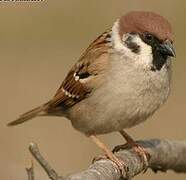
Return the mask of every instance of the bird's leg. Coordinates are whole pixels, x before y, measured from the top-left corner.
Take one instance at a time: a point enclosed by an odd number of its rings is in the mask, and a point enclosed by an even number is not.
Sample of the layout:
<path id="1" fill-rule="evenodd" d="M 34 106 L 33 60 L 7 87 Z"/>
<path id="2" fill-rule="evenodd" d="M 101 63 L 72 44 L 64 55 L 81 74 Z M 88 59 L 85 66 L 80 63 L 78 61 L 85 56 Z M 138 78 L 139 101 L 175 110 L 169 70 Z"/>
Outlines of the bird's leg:
<path id="1" fill-rule="evenodd" d="M 115 153 L 113 152 L 117 152 L 122 149 L 126 149 L 128 147 L 132 147 L 137 154 L 139 154 L 139 156 L 143 158 L 144 163 L 147 168 L 148 166 L 148 162 L 150 158 L 150 154 L 141 146 L 134 141 L 124 130 L 120 131 L 119 131 L 122 136 L 124 137 L 127 142 L 126 144 L 116 146 L 113 150 L 112 152 Z"/>
<path id="2" fill-rule="evenodd" d="M 105 153 L 105 157 L 101 156 L 103 157 L 96 158 L 94 159 L 95 161 L 101 159 L 107 158 L 109 159 L 116 164 L 119 169 L 120 170 L 122 175 L 127 173 L 128 169 L 124 162 L 114 155 L 112 151 L 102 142 L 96 137 L 98 136 L 92 135 L 89 136 L 98 147 Z"/>

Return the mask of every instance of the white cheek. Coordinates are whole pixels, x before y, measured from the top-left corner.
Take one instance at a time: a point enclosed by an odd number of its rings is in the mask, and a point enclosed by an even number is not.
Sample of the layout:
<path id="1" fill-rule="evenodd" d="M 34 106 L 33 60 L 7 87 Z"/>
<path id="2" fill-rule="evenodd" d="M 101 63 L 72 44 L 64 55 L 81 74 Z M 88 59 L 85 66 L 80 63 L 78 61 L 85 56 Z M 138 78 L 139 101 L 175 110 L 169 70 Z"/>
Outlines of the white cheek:
<path id="1" fill-rule="evenodd" d="M 140 50 L 139 54 L 135 55 L 136 57 L 136 63 L 143 64 L 145 66 L 151 66 L 152 64 L 153 59 L 152 48 L 150 45 L 148 45 L 142 41 L 140 37 L 138 36 L 137 35 L 134 39 L 134 42 L 140 46 Z"/>
<path id="2" fill-rule="evenodd" d="M 127 55 L 131 53 L 129 49 L 123 45 L 123 44 L 120 37 L 119 33 L 118 29 L 119 31 L 119 23 L 117 20 L 114 24 L 113 28 L 112 29 L 112 45 L 117 52 L 122 54 L 125 53 Z"/>
<path id="3" fill-rule="evenodd" d="M 133 40 L 134 42 L 140 46 L 140 52 L 137 54 L 133 52 L 126 46 L 123 43 L 128 36 L 129 35 L 127 35 L 123 37 L 123 42 L 121 39 L 118 31 L 119 27 L 118 28 L 119 24 L 118 21 L 116 21 L 112 29 L 112 45 L 117 52 L 125 58 L 129 59 L 134 62 L 137 66 L 151 67 L 153 58 L 152 51 L 152 49 L 150 45 L 148 45 L 142 41 L 140 37 L 136 35 L 136 36 Z"/>

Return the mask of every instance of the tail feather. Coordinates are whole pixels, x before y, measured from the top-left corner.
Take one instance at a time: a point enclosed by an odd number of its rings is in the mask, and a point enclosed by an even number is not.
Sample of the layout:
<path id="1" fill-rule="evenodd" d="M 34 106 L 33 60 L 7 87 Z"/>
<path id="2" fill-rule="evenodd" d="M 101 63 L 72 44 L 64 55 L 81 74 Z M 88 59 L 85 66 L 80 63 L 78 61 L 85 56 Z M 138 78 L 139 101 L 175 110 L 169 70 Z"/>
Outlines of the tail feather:
<path id="1" fill-rule="evenodd" d="M 45 114 L 46 114 L 46 110 L 48 106 L 48 103 L 47 103 L 43 105 L 33 109 L 23 114 L 17 119 L 7 124 L 9 126 L 14 126 L 25 122 L 32 119 L 37 116 L 41 116 Z"/>

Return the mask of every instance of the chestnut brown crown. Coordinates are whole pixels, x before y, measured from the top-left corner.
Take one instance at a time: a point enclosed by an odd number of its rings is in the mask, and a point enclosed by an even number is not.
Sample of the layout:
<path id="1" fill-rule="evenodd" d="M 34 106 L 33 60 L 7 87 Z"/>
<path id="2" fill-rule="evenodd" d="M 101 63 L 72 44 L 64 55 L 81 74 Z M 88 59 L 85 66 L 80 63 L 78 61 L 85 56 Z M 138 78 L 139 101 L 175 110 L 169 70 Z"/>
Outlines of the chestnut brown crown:
<path id="1" fill-rule="evenodd" d="M 119 21 L 119 32 L 121 37 L 122 37 L 124 33 L 145 33 L 147 32 L 152 34 L 156 36 L 160 41 L 164 41 L 168 39 L 168 40 L 172 42 L 173 40 L 173 36 L 171 26 L 169 22 L 163 17 L 157 14 L 152 12 L 134 11 L 133 11 L 121 17 Z"/>

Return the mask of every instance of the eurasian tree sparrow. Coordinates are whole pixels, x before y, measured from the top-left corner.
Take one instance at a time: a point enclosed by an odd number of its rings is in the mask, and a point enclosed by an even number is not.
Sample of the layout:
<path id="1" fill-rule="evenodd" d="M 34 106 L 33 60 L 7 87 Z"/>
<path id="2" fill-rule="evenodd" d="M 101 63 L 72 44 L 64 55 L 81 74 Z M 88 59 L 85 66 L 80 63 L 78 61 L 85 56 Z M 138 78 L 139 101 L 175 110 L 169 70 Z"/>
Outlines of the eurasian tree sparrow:
<path id="1" fill-rule="evenodd" d="M 72 68 L 67 75 L 65 79 L 55 95 L 50 101 L 22 115 L 16 120 L 7 124 L 11 126 L 19 124 L 29 120 L 37 116 L 61 116 L 70 119 L 74 128 L 80 131 L 92 139 L 106 154 L 106 155 L 122 169 L 122 162 L 98 139 L 96 135 L 118 131 L 122 134 L 129 144 L 137 148 L 140 152 L 145 153 L 133 140 L 130 136 L 125 133 L 123 129 L 131 127 L 144 121 L 156 111 L 167 99 L 170 91 L 171 71 L 171 65 L 170 56 L 175 56 L 175 52 L 173 46 L 173 36 L 169 22 L 160 15 L 150 12 L 146 12 L 134 11 L 123 16 L 114 23 L 113 27 L 102 34 L 94 41 L 91 44 Z"/>

